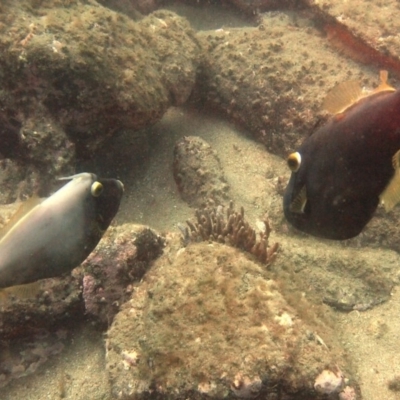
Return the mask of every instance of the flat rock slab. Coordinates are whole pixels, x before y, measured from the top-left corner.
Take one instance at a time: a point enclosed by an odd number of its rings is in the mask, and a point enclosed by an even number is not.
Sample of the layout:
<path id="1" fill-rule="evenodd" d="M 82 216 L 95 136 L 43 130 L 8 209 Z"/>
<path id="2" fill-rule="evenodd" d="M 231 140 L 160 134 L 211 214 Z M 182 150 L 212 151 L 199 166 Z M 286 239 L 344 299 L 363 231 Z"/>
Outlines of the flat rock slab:
<path id="1" fill-rule="evenodd" d="M 327 34 L 329 41 L 352 58 L 367 64 L 389 69 L 400 78 L 400 39 L 397 33 L 399 29 L 399 4 L 396 0 L 380 1 L 372 1 L 366 0 L 356 1 L 314 0 L 305 0 L 306 4 L 315 12 L 320 24 L 322 19 L 323 27 Z"/>
<path id="2" fill-rule="evenodd" d="M 366 248 L 345 248 L 342 244 L 328 241 L 323 242 L 312 238 L 281 238 L 275 239 L 281 243 L 281 249 L 276 263 L 271 266 L 275 279 L 284 282 L 285 289 L 284 293 L 291 297 L 291 305 L 295 304 L 302 293 L 315 304 L 320 304 L 324 303 L 340 311 L 364 311 L 390 299 L 392 288 L 400 282 L 400 275 L 398 268 L 400 261 L 399 253 L 385 249 L 378 250 Z"/>

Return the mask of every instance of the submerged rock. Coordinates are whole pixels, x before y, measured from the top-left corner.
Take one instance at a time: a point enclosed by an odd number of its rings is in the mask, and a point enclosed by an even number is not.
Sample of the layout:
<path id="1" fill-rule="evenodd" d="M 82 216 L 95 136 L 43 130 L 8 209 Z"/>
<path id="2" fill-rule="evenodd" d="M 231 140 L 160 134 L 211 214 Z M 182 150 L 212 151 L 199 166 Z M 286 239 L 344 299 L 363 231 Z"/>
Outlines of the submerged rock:
<path id="1" fill-rule="evenodd" d="M 148 269 L 151 261 L 157 258 L 162 252 L 164 245 L 164 239 L 151 229 L 140 225 L 124 225 L 115 229 L 101 241 L 99 245 L 85 261 L 82 265 L 84 272 L 82 283 L 82 293 L 86 314 L 92 317 L 97 322 L 104 326 L 109 325 L 122 304 L 129 298 L 133 290 L 132 283 L 140 280 Z"/>
<path id="2" fill-rule="evenodd" d="M 9 2 L 1 5 L 0 22 L 0 46 L 3 50 L 0 62 L 0 122 L 0 153 L 7 158 L 15 159 L 27 166 L 33 166 L 44 175 L 59 175 L 73 169 L 76 154 L 81 158 L 90 158 L 103 141 L 122 129 L 136 130 L 152 124 L 160 119 L 169 106 L 183 104 L 189 96 L 195 81 L 200 54 L 200 47 L 188 22 L 174 13 L 166 11 L 157 11 L 138 22 L 93 2 L 73 2 L 68 6 L 55 5 L 51 2 L 38 2 L 27 0 L 16 4 Z"/>
<path id="3" fill-rule="evenodd" d="M 287 399 L 323 399 L 314 389 L 315 380 L 327 366 L 344 365 L 345 361 L 334 339 L 329 338 L 329 348 L 319 336 L 330 330 L 319 324 L 310 326 L 297 315 L 296 309 L 290 306 L 280 292 L 276 282 L 268 278 L 264 269 L 236 249 L 220 244 L 197 243 L 159 258 L 118 314 L 107 334 L 106 351 L 107 366 L 111 380 L 113 397 L 123 399 L 151 399 L 155 398 L 174 399 L 217 399 L 251 398 L 276 399 L 278 395 Z"/>
<path id="4" fill-rule="evenodd" d="M 204 207 L 210 200 L 217 204 L 225 203 L 228 199 L 229 186 L 225 178 L 224 173 L 216 152 L 204 139 L 194 136 L 186 136 L 175 144 L 173 168 L 174 178 L 179 190 L 181 197 L 190 205 L 196 207 Z"/>
<path id="5" fill-rule="evenodd" d="M 223 111 L 227 117 L 245 127 L 259 141 L 266 145 L 268 150 L 285 157 L 295 149 L 301 140 L 301 135 L 311 135 L 317 120 L 327 116 L 321 112 L 322 100 L 329 89 L 339 82 L 351 79 L 362 79 L 364 83 L 368 78 L 373 82 L 374 76 L 371 72 L 331 50 L 311 22 L 297 14 L 293 15 L 276 12 L 262 15 L 259 26 L 255 28 L 250 27 L 239 29 L 223 29 L 201 32 L 198 36 L 205 49 L 205 56 L 202 63 L 197 94 L 207 107 Z"/>

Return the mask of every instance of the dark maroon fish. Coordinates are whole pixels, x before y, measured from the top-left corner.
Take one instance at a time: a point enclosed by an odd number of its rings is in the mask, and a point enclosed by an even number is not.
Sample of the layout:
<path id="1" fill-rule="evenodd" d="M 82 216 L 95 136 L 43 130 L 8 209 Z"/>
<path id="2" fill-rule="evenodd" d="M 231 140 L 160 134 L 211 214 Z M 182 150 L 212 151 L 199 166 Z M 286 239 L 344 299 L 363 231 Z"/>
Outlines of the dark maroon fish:
<path id="1" fill-rule="evenodd" d="M 287 219 L 293 226 L 300 230 L 315 236 L 331 239 L 340 240 L 351 238 L 359 234 L 372 217 L 379 203 L 382 202 L 388 211 L 400 200 L 399 152 L 400 148 L 400 91 L 389 87 L 383 77 L 383 88 L 361 99 L 344 111 L 336 115 L 304 141 L 296 153 L 292 153 L 287 160 L 292 172 L 284 197 L 284 212 Z"/>

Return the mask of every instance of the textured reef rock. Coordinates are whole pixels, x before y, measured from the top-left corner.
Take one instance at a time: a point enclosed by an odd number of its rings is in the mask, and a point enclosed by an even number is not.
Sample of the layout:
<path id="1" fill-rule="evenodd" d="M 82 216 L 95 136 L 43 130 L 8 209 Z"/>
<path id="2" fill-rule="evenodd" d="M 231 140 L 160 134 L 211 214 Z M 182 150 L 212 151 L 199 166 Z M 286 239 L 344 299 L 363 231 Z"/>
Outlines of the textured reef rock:
<path id="1" fill-rule="evenodd" d="M 135 290 L 131 298 L 117 315 L 107 334 L 106 349 L 106 359 L 114 397 L 122 399 L 150 399 L 154 398 L 175 399 L 221 399 L 248 398 L 323 399 L 325 391 L 319 391 L 314 388 L 332 387 L 331 382 L 323 378 L 332 374 L 342 376 L 337 364 L 343 371 L 343 380 L 350 378 L 342 353 L 331 332 L 329 342 L 325 342 L 329 329 L 321 321 L 317 321 L 311 326 L 299 317 L 295 308 L 289 305 L 281 294 L 276 282 L 268 277 L 264 268 L 252 261 L 237 249 L 216 243 L 208 244 L 203 242 L 190 245 L 184 249 L 170 250 L 158 259 Z M 338 385 L 330 391 L 331 399 L 337 399 L 343 385 Z M 354 383 L 350 379 L 349 384 L 354 387 Z"/>
<path id="2" fill-rule="evenodd" d="M 158 121 L 170 105 L 182 105 L 189 96 L 195 81 L 200 49 L 194 34 L 186 20 L 169 11 L 158 11 L 137 22 L 122 14 L 114 12 L 95 3 L 74 2 L 68 7 L 58 6 L 50 2 L 27 1 L 18 3 L 8 2 L 1 5 L 0 22 L 0 46 L 2 50 L 0 82 L 0 122 L 0 152 L 6 157 L 16 159 L 22 163 L 34 166 L 43 173 L 58 174 L 70 169 L 76 151 L 81 157 L 88 157 L 105 139 L 121 129 L 138 129 Z"/>
<path id="3" fill-rule="evenodd" d="M 103 325 L 111 322 L 120 305 L 129 297 L 132 289 L 131 284 L 136 281 L 140 280 L 152 260 L 159 256 L 164 246 L 164 241 L 158 234 L 146 227 L 137 225 L 123 225 L 117 228 L 110 228 L 97 247 L 81 267 L 77 268 L 69 275 L 59 278 L 44 279 L 32 284 L 11 287 L 0 291 L 0 341 L 20 337 L 31 336 L 45 329 L 51 331 L 72 318 L 76 320 L 82 319 L 86 313 L 95 321 Z"/>
<path id="4" fill-rule="evenodd" d="M 367 227 L 357 238 L 342 242 L 320 241 L 294 229 L 284 219 L 282 208 L 282 195 L 290 172 L 281 159 L 266 152 L 261 157 L 254 151 L 245 172 L 240 171 L 239 176 L 245 176 L 246 188 L 243 187 L 242 178 L 235 182 L 232 172 L 227 166 L 226 156 L 221 152 L 220 156 L 222 169 L 231 187 L 230 192 L 236 200 L 236 205 L 246 204 L 255 204 L 259 212 L 251 214 L 252 206 L 246 205 L 245 215 L 249 221 L 255 221 L 256 232 L 264 228 L 264 211 L 268 213 L 268 220 L 274 234 L 269 240 L 270 250 L 276 240 L 280 245 L 278 258 L 280 262 L 269 267 L 278 281 L 287 282 L 290 292 L 299 294 L 304 293 L 313 298 L 313 304 L 326 304 L 341 311 L 364 310 L 371 308 L 389 299 L 393 287 L 400 282 L 400 275 L 398 269 L 400 258 L 393 250 L 398 250 L 400 241 L 397 225 L 393 223 L 393 215 L 397 216 L 397 210 L 386 214 L 382 208 Z M 194 227 L 189 226 L 187 232 L 182 226 L 184 242 L 196 241 L 198 236 L 209 241 L 208 235 L 215 235 L 215 232 L 210 233 L 210 224 L 208 220 L 211 216 L 220 214 L 226 217 L 228 211 L 227 207 L 211 205 L 214 210 L 205 213 L 203 209 L 197 210 L 195 219 L 188 220 Z M 237 156 L 246 163 L 249 155 L 243 150 Z M 229 238 L 223 238 L 226 243 L 230 242 Z M 376 248 L 365 248 L 372 245 Z M 210 240 L 222 241 L 217 238 Z"/>
<path id="5" fill-rule="evenodd" d="M 142 399 L 260 398 L 265 399 L 361 399 L 348 358 L 337 342 L 344 328 L 336 323 L 334 310 L 362 312 L 388 299 L 393 285 L 399 284 L 399 255 L 386 250 L 348 248 L 295 233 L 283 221 L 280 195 L 285 184 L 282 160 L 269 162 L 269 154 L 244 162 L 243 149 L 236 149 L 237 157 L 249 168 L 238 192 L 231 177 L 218 166 L 198 188 L 209 186 L 215 177 L 227 176 L 230 198 L 243 198 L 257 210 L 267 210 L 281 247 L 277 260 L 267 270 L 236 249 L 217 243 L 190 243 L 186 249 L 168 249 L 149 271 L 150 262 L 160 253 L 164 242 L 149 228 L 128 226 L 111 230 L 83 266 L 67 278 L 47 280 L 22 289 L 0 292 L 0 386 L 33 371 L 51 355 L 60 351 L 65 334 L 55 329 L 86 316 L 102 325 L 111 322 L 124 302 L 108 333 L 106 361 L 114 397 Z M 0 153 L 8 158 L 0 161 L 1 201 L 11 201 L 8 193 L 26 192 L 25 185 L 37 186 L 39 169 L 54 174 L 69 173 L 77 151 L 87 157 L 120 128 L 130 132 L 158 120 L 168 106 L 185 102 L 194 83 L 199 51 L 196 39 L 184 19 L 160 10 L 137 23 L 93 3 L 68 2 L 70 7 L 62 8 L 49 1 L 5 1 L 0 3 L 0 46 L 3 56 L 0 62 Z M 303 135 L 311 133 L 322 114 L 319 107 L 325 94 L 335 83 L 356 78 L 369 88 L 378 82 L 378 74 L 349 61 L 348 57 L 368 63 L 374 59 L 368 49 L 397 56 L 394 0 L 382 7 L 372 2 L 336 2 L 308 0 L 316 17 L 323 16 L 326 38 L 297 12 L 295 18 L 279 13 L 265 14 L 258 28 L 220 30 L 198 34 L 205 56 L 194 100 L 199 99 L 210 108 L 223 110 L 229 118 L 247 127 L 268 149 L 284 156 L 295 148 Z M 376 245 L 400 249 L 399 230 L 395 223 L 399 210 L 387 215 L 378 209 L 378 215 L 358 238 L 345 242 L 345 246 Z M 361 47 L 344 33 L 350 32 L 371 46 Z M 11 349 L 7 344 L 9 338 L 21 340 L 18 346 Z M 338 44 L 343 54 L 338 56 L 327 43 Z M 233 4 L 256 5 L 249 0 L 232 0 Z M 195 203 L 205 199 L 192 191 Z M 32 334 L 34 342 L 21 338 Z M 377 65 L 387 66 L 379 57 Z M 26 181 L 16 188 L 15 181 Z M 356 354 L 352 363 L 360 363 Z M 188 155 L 187 167 L 193 165 Z M 122 151 L 116 147 L 108 153 Z"/>
<path id="6" fill-rule="evenodd" d="M 83 306 L 81 300 L 81 280 L 79 275 L 69 276 L 62 278 L 54 278 L 42 280 L 32 284 L 17 286 L 1 290 L 0 295 L 0 341 L 11 339 L 29 337 L 36 335 L 44 330 L 50 330 L 55 329 L 65 322 L 66 319 L 79 319 L 79 315 L 83 315 Z"/>
<path id="7" fill-rule="evenodd" d="M 220 29 L 216 31 L 202 32 L 198 34 L 206 51 L 205 59 L 202 65 L 197 94 L 206 106 L 222 110 L 231 119 L 241 124 L 247 129 L 272 152 L 286 157 L 299 143 L 302 135 L 309 134 L 313 131 L 317 120 L 323 116 L 320 109 L 325 94 L 336 83 L 352 79 L 359 79 L 368 84 L 378 83 L 378 76 L 340 55 L 333 53 L 318 31 L 311 28 L 309 21 L 302 21 L 298 15 L 295 20 L 284 13 L 266 13 L 257 28 L 235 29 Z"/>
<path id="8" fill-rule="evenodd" d="M 110 324 L 122 304 L 130 297 L 132 290 L 131 284 L 140 280 L 148 268 L 150 261 L 155 259 L 161 254 L 164 244 L 163 238 L 149 228 L 137 225 L 124 225 L 115 229 L 102 239 L 99 245 L 83 263 L 84 274 L 82 283 L 83 289 L 83 297 L 86 313 L 94 318 L 94 320 L 104 325 Z"/>
<path id="9" fill-rule="evenodd" d="M 28 165 L 33 165 L 38 169 L 46 167 L 51 168 L 49 172 L 53 174 L 62 173 L 66 171 L 74 161 L 75 148 L 73 144 L 57 121 L 43 104 L 36 101 L 35 95 L 28 92 L 33 88 L 28 88 L 29 82 L 14 82 L 15 86 L 26 85 L 27 93 L 23 93 L 24 87 L 16 88 L 8 81 L 13 78 L 5 71 L 3 75 L 5 81 L 1 82 L 3 90 L 0 100 L 2 107 L 0 114 L 0 118 L 2 125 L 0 130 L 1 140 L 1 154 L 5 157 L 16 159 Z M 45 152 L 43 149 L 51 150 Z"/>
<path id="10" fill-rule="evenodd" d="M 174 150 L 173 172 L 175 180 L 182 198 L 190 205 L 194 207 L 204 207 L 210 199 L 217 204 L 220 204 L 227 201 L 229 197 L 229 186 L 227 183 L 217 155 L 210 145 L 203 139 L 199 137 L 190 136 L 186 136 L 176 143 Z"/>

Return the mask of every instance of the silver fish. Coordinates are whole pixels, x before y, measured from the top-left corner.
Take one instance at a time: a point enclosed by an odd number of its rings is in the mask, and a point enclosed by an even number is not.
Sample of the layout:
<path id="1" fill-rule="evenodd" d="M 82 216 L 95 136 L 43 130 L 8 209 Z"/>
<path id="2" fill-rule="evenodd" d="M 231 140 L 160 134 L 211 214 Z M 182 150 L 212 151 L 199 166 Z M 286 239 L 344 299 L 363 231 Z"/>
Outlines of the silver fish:
<path id="1" fill-rule="evenodd" d="M 119 207 L 123 192 L 123 185 L 119 180 L 111 179 L 98 179 L 96 175 L 91 173 L 81 173 L 61 180 L 70 180 L 67 184 L 46 199 L 31 200 L 34 204 L 18 218 L 11 219 L 11 226 L 6 226 L 0 241 L 0 289 L 16 285 L 34 282 L 40 279 L 59 276 L 70 271 L 82 263 L 97 245 L 116 214 Z"/>

